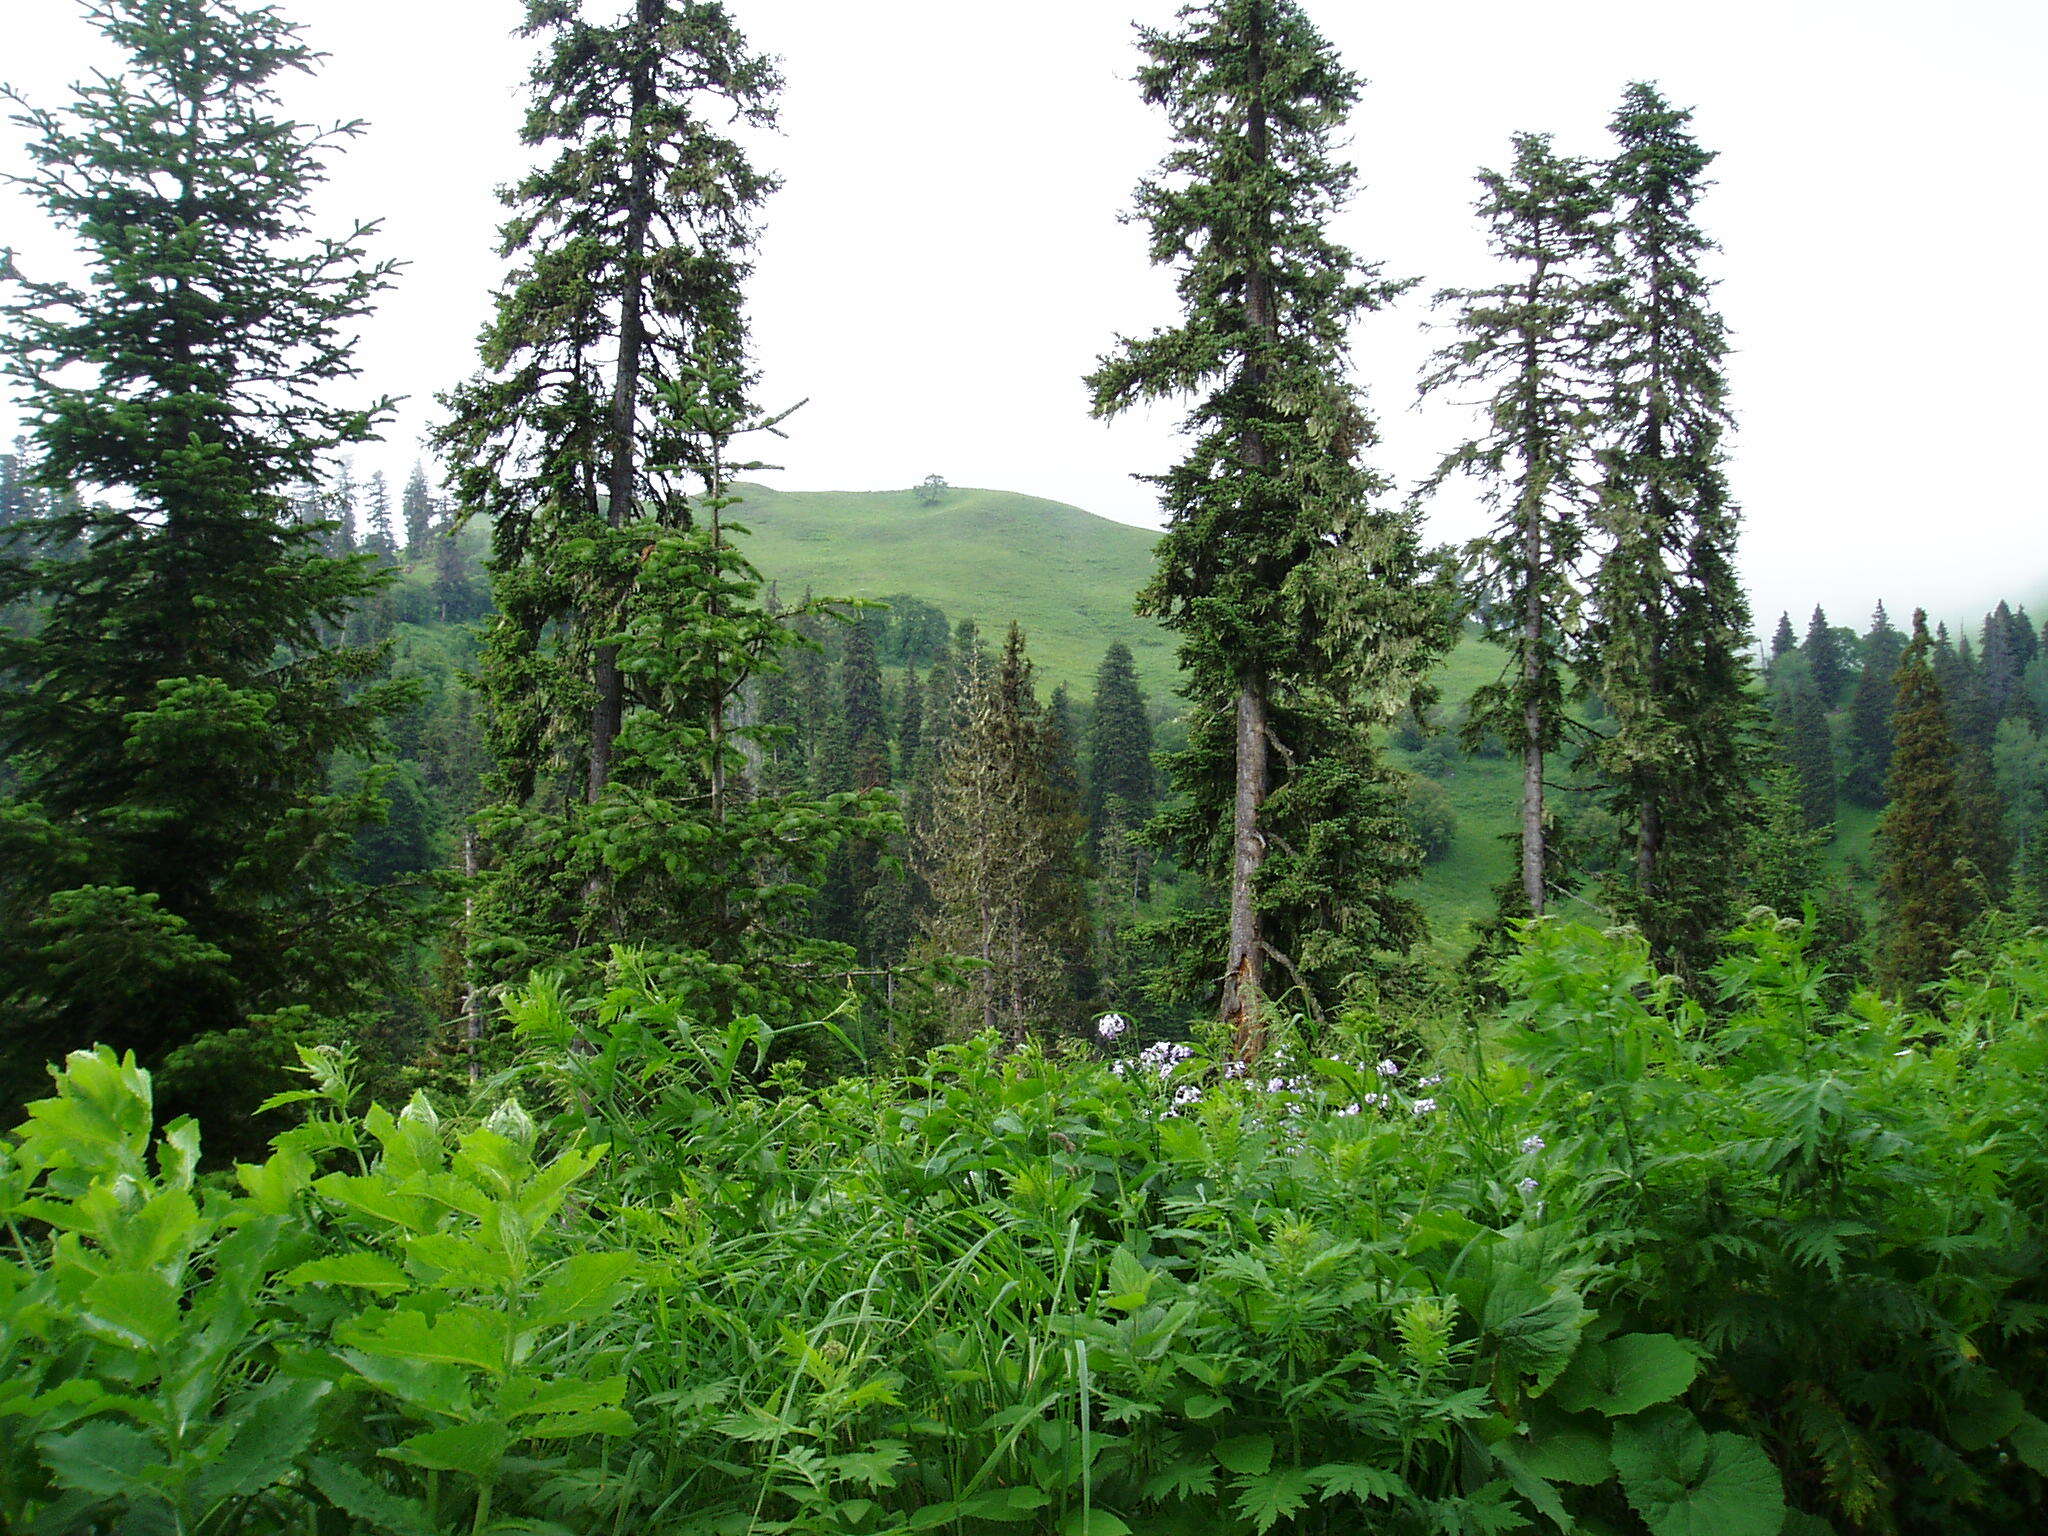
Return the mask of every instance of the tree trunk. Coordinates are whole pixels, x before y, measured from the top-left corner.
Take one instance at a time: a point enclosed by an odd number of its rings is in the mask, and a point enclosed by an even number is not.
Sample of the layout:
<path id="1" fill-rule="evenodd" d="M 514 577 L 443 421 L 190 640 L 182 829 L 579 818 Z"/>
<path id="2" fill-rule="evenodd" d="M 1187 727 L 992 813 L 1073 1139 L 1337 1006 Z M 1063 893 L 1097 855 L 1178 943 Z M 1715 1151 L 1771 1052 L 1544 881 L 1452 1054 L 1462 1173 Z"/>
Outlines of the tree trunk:
<path id="1" fill-rule="evenodd" d="M 1541 649 L 1544 621 L 1541 584 L 1542 533 L 1533 507 L 1525 511 L 1522 633 L 1523 731 L 1523 789 L 1521 811 L 1522 855 L 1522 885 L 1531 916 L 1544 915 L 1546 891 L 1546 858 L 1544 816 L 1544 741 L 1541 694 Z"/>
<path id="2" fill-rule="evenodd" d="M 463 953 L 465 972 L 463 1008 L 468 1081 L 474 1086 L 480 1079 L 480 1064 L 478 1056 L 483 1030 L 482 994 L 470 964 L 469 947 L 474 933 L 475 881 L 479 868 L 475 831 L 467 828 L 464 835 L 464 873 L 468 881 L 464 901 Z"/>
<path id="3" fill-rule="evenodd" d="M 1249 678 L 1242 682 L 1236 698 L 1236 764 L 1229 911 L 1229 935 L 1221 1010 L 1222 1021 L 1231 1029 L 1235 1053 L 1240 1060 L 1256 1060 L 1263 1048 L 1263 1022 L 1260 1015 L 1264 947 L 1254 885 L 1264 859 L 1265 841 L 1258 827 L 1258 816 L 1267 794 L 1267 703 L 1261 684 Z"/>
<path id="4" fill-rule="evenodd" d="M 652 214 L 654 156 L 644 144 L 633 143 L 621 261 L 622 281 L 618 330 L 619 346 L 610 412 L 607 524 L 617 530 L 631 515 L 638 475 L 637 408 L 646 335 L 644 266 Z M 610 780 L 613 746 L 623 715 L 623 680 L 617 664 L 617 647 L 606 645 L 597 649 L 593 672 L 596 697 L 592 710 L 586 801 L 594 804 Z M 630 82 L 631 132 L 637 133 L 656 99 L 662 0 L 638 0 L 635 44 L 641 51 Z"/>
<path id="5" fill-rule="evenodd" d="M 1265 857 L 1265 841 L 1257 823 L 1269 789 L 1269 715 L 1265 678 L 1248 673 L 1240 677 L 1236 698 L 1235 774 L 1228 944 L 1219 1016 L 1230 1031 L 1238 1060 L 1255 1061 L 1263 1052 L 1264 1028 L 1261 1010 L 1264 939 L 1254 888 Z M 1253 339 L 1246 365 L 1253 387 L 1254 410 L 1261 404 L 1266 375 L 1263 348 L 1279 338 L 1268 263 L 1270 240 L 1262 213 L 1255 221 L 1254 249 L 1247 252 L 1246 311 Z M 1265 57 L 1264 6 L 1255 8 L 1250 29 L 1251 56 L 1247 132 L 1249 160 L 1261 168 L 1270 160 L 1269 126 L 1262 93 Z M 1247 464 L 1256 474 L 1268 465 L 1268 448 L 1255 421 L 1247 430 L 1244 451 Z"/>

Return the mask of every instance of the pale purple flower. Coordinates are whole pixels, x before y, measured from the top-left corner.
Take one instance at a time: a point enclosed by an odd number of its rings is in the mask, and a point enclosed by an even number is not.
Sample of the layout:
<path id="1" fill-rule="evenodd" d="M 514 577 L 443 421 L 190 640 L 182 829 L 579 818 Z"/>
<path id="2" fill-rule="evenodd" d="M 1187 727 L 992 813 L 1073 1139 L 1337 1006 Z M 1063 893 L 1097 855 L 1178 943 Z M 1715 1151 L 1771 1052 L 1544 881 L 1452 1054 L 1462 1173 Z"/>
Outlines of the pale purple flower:
<path id="1" fill-rule="evenodd" d="M 1357 1116 L 1361 1111 L 1361 1105 L 1355 1102 L 1335 1110 L 1336 1115 L 1342 1117 Z"/>
<path id="2" fill-rule="evenodd" d="M 1380 1076 L 1387 1078 L 1398 1076 L 1401 1070 L 1400 1065 L 1391 1059 L 1382 1059 L 1377 1066 L 1377 1071 Z"/>
<path id="3" fill-rule="evenodd" d="M 1445 1079 L 1442 1073 L 1430 1075 L 1420 1079 L 1418 1086 L 1425 1088 L 1435 1087 L 1443 1083 Z"/>
<path id="4" fill-rule="evenodd" d="M 1540 1135 L 1530 1134 L 1520 1144 L 1520 1149 L 1523 1155 L 1533 1155 L 1544 1150 L 1546 1145 L 1545 1141 Z"/>
<path id="5" fill-rule="evenodd" d="M 1517 1187 L 1524 1196 L 1532 1195 L 1538 1189 L 1538 1181 L 1533 1177 L 1526 1177 L 1519 1181 Z"/>
<path id="6" fill-rule="evenodd" d="M 1173 1102 L 1176 1107 L 1200 1102 L 1202 1098 L 1202 1090 L 1194 1084 L 1184 1084 L 1174 1089 Z"/>
<path id="7" fill-rule="evenodd" d="M 1099 1039 L 1105 1042 L 1114 1041 L 1128 1030 L 1128 1021 L 1120 1015 L 1112 1012 L 1104 1015 L 1097 1023 L 1096 1030 Z"/>
<path id="8" fill-rule="evenodd" d="M 1424 1116 L 1432 1113 L 1438 1108 L 1437 1101 L 1433 1098 L 1422 1098 L 1414 1100 L 1410 1107 L 1413 1115 Z"/>
<path id="9" fill-rule="evenodd" d="M 1247 1075 L 1247 1068 L 1245 1062 L 1233 1060 L 1224 1064 L 1221 1074 L 1227 1079 L 1241 1079 Z"/>

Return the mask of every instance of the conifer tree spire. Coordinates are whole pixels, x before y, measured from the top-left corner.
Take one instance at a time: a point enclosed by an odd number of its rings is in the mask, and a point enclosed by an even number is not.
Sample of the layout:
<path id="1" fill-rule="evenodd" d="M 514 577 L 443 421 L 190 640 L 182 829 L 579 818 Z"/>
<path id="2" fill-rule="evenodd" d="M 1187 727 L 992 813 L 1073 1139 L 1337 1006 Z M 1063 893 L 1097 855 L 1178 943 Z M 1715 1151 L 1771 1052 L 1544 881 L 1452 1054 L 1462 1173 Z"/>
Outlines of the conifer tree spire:
<path id="1" fill-rule="evenodd" d="M 1223 900 L 1213 922 L 1190 921 L 1177 934 L 1190 996 L 1212 999 L 1246 1058 L 1263 1050 L 1262 1000 L 1274 972 L 1278 990 L 1302 989 L 1307 1007 L 1326 1006 L 1333 978 L 1302 952 L 1325 938 L 1371 973 L 1370 951 L 1407 944 L 1419 930 L 1418 911 L 1390 889 L 1413 865 L 1388 780 L 1363 742 L 1417 693 L 1432 662 L 1451 642 L 1449 606 L 1422 553 L 1414 514 L 1375 505 L 1387 488 L 1359 459 L 1375 434 L 1346 375 L 1349 322 L 1401 290 L 1329 238 L 1323 227 L 1353 181 L 1332 144 L 1361 88 L 1294 0 L 1212 0 L 1182 7 L 1174 30 L 1140 29 L 1142 94 L 1169 117 L 1176 148 L 1136 195 L 1157 262 L 1176 266 L 1183 321 L 1145 338 L 1125 338 L 1089 378 L 1097 414 L 1110 417 L 1146 400 L 1192 397 L 1189 456 L 1157 481 L 1168 520 L 1156 575 L 1141 602 L 1179 633 L 1191 743 L 1171 768 L 1185 802 L 1154 834 L 1217 883 Z M 1271 855 L 1292 847 L 1296 868 L 1284 883 L 1268 874 Z M 1319 835 L 1282 812 L 1322 818 Z"/>
<path id="2" fill-rule="evenodd" d="M 1448 454 L 1423 489 L 1432 490 L 1455 471 L 1480 476 L 1495 514 L 1494 531 L 1468 546 L 1468 592 L 1485 634 L 1507 655 L 1505 673 L 1473 694 L 1466 733 L 1473 744 L 1495 733 L 1513 743 L 1523 768 L 1520 810 L 1521 911 L 1540 916 L 1558 872 L 1557 850 L 1547 841 L 1545 759 L 1563 745 L 1567 728 L 1566 637 L 1580 627 L 1584 604 L 1576 569 L 1587 543 L 1598 380 L 1596 365 L 1611 300 L 1596 261 L 1606 241 L 1606 200 L 1587 164 L 1555 154 L 1546 135 L 1518 134 L 1509 172 L 1481 171 L 1479 213 L 1489 226 L 1494 255 L 1512 268 L 1512 276 L 1490 289 L 1446 291 L 1437 302 L 1458 304 L 1458 339 L 1443 348 L 1422 387 L 1425 394 L 1451 387 L 1489 388 L 1486 432 Z"/>
<path id="3" fill-rule="evenodd" d="M 1729 917 L 1740 853 L 1753 818 L 1760 713 L 1747 688 L 1750 614 L 1733 564 L 1740 520 L 1722 469 L 1728 414 L 1723 369 L 1728 341 L 1700 263 L 1713 246 L 1694 218 L 1712 156 L 1690 136 L 1690 112 L 1672 107 L 1651 84 L 1630 85 L 1611 125 L 1618 147 L 1605 172 L 1616 219 L 1612 253 L 1617 325 L 1605 360 L 1610 400 L 1600 518 L 1607 541 L 1595 578 L 1595 616 L 1587 642 L 1594 682 L 1614 726 L 1592 753 L 1610 782 L 1609 804 L 1625 839 L 1625 874 L 1615 883 L 1614 900 L 1641 926 L 1661 961 L 1689 975 L 1699 975 Z"/>
<path id="4" fill-rule="evenodd" d="M 1957 783 L 1956 746 L 1931 658 L 1933 647 L 1924 611 L 1915 611 L 1912 636 L 1896 674 L 1896 702 L 1893 718 L 1894 749 L 1886 785 L 1887 806 L 1878 826 L 1879 887 L 1885 918 L 1880 976 L 1893 993 L 1907 996 L 1943 974 L 1966 926 L 1983 910 L 1982 877 L 1970 862 L 1971 840 Z"/>
<path id="5" fill-rule="evenodd" d="M 290 1049 L 256 1020 L 295 1006 L 341 1020 L 376 1006 L 412 941 L 395 895 L 361 890 L 342 864 L 354 834 L 385 814 L 378 771 L 348 795 L 333 792 L 328 767 L 342 753 L 372 758 L 403 691 L 379 682 L 379 653 L 323 643 L 382 581 L 362 560 L 330 557 L 293 503 L 332 453 L 371 438 L 390 401 L 346 401 L 352 334 L 392 272 L 365 257 L 366 224 L 324 239 L 310 232 L 310 204 L 327 156 L 356 126 L 319 133 L 283 113 L 279 84 L 317 59 L 278 10 L 218 0 L 100 0 L 91 13 L 126 62 L 80 86 L 66 109 L 23 108 L 31 164 L 20 185 L 83 250 L 86 281 L 31 280 L 3 256 L 5 363 L 35 420 L 34 480 L 50 494 L 38 527 L 41 545 L 67 554 L 0 567 L 0 603 L 33 602 L 34 630 L 0 634 L 0 749 L 19 777 L 0 845 L 0 996 L 16 1070 L 99 1040 L 159 1068 L 159 1105 L 262 1094 Z M 201 1081 L 208 1052 L 181 1049 L 230 1032 L 241 1042 L 233 1080 Z M 114 494 L 72 497 L 78 484 Z"/>

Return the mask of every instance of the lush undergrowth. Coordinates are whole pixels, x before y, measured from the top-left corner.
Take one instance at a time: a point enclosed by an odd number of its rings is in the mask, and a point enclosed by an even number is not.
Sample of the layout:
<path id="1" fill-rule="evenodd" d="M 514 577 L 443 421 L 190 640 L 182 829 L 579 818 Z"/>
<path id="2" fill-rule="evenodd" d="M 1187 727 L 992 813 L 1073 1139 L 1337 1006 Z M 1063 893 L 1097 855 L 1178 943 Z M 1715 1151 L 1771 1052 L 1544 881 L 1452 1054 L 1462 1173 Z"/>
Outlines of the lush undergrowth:
<path id="1" fill-rule="evenodd" d="M 608 995 L 575 999 L 544 983 L 513 1001 L 531 1061 L 470 1117 L 426 1104 L 352 1114 L 345 1062 L 314 1053 L 306 1117 L 262 1164 L 205 1174 L 189 1122 L 151 1140 L 148 1078 L 104 1053 L 75 1055 L 0 1162 L 9 1245 L 0 1294 L 0 1523 L 15 1532 L 1162 1532 L 1571 1530 L 1680 1536 L 2021 1530 L 2041 1510 L 2048 1460 L 2042 1225 L 2048 1210 L 2048 945 L 2038 933 L 1954 994 L 1946 1021 L 1900 1016 L 1868 997 L 1833 1015 L 1795 929 L 1761 925 L 1724 971 L 1725 1013 L 1676 1002 L 1629 939 L 1552 924 L 1514 962 L 1510 1009 L 1440 1061 L 1355 1060 L 1291 1039 L 1256 1079 L 1160 1043 L 1106 1061 L 975 1043 L 942 1051 L 914 1072 L 803 1087 L 797 1040 L 693 1030 L 621 960 Z"/>

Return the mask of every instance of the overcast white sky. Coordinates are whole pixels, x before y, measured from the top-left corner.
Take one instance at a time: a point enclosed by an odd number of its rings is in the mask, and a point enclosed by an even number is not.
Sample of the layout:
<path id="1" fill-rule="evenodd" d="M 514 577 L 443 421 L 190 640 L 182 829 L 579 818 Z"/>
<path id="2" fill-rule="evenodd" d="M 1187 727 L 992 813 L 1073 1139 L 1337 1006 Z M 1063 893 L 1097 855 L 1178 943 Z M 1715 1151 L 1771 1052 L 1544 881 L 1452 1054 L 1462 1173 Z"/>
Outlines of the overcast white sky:
<path id="1" fill-rule="evenodd" d="M 2048 496 L 2039 464 L 2048 396 L 2042 155 L 2048 148 L 2048 6 L 2034 0 L 1730 0 L 1711 8 L 1628 0 L 1446 0 L 1409 6 L 1309 0 L 1309 12 L 1370 85 L 1353 130 L 1363 189 L 1337 232 L 1363 256 L 1423 281 L 1406 302 L 1360 326 L 1353 356 L 1387 436 L 1379 464 L 1410 484 L 1465 430 L 1455 407 L 1412 408 L 1431 291 L 1488 280 L 1484 245 L 1470 212 L 1475 167 L 1503 162 L 1514 130 L 1554 131 L 1565 150 L 1602 153 L 1606 118 L 1626 80 L 1656 78 L 1721 156 L 1703 218 L 1722 246 L 1720 301 L 1734 331 L 1735 486 L 1747 510 L 1744 562 L 1762 626 L 1818 600 L 1859 629 L 1874 599 L 1960 614 L 2002 594 L 2048 598 Z M 1130 21 L 1166 21 L 1172 1 L 732 0 L 743 27 L 785 62 L 784 132 L 768 152 L 787 184 L 772 206 L 752 295 L 767 404 L 808 397 L 774 482 L 795 490 L 901 488 L 927 475 L 1058 498 L 1134 524 L 1156 522 L 1148 488 L 1128 478 L 1173 460 L 1173 418 L 1093 423 L 1079 379 L 1116 333 L 1144 331 L 1171 316 L 1170 278 L 1146 267 L 1141 232 L 1116 222 L 1133 184 L 1164 150 L 1163 125 L 1135 99 Z M 497 275 L 494 192 L 522 163 L 515 136 L 528 50 L 510 37 L 520 0 L 281 0 L 332 59 L 292 97 L 302 116 L 368 118 L 370 130 L 336 166 L 322 202 L 331 219 L 381 217 L 377 251 L 411 263 L 359 347 L 367 389 L 411 396 L 383 445 L 360 462 L 402 476 L 433 413 L 432 395 L 466 373 Z M 43 104 L 104 56 L 75 0 L 9 0 L 0 76 Z M 49 262 L 61 250 L 26 204 L 0 189 L 0 241 Z M 1432 532 L 1461 539 L 1478 523 L 1470 504 L 1439 509 Z M 19 130 L 0 127 L 0 167 L 20 167 Z"/>

